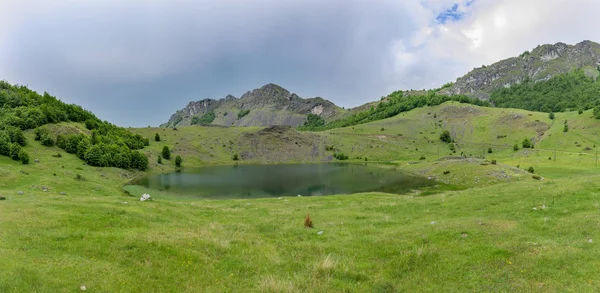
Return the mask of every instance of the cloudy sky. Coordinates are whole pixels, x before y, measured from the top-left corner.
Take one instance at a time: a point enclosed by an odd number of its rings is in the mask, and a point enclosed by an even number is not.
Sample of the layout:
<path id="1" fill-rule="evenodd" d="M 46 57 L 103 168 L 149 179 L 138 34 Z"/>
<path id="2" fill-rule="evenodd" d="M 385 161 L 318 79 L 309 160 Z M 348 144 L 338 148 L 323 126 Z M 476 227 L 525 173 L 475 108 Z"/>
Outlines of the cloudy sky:
<path id="1" fill-rule="evenodd" d="M 124 126 L 156 126 L 168 120 L 169 116 L 192 100 L 223 97 L 229 93 L 237 96 L 270 82 L 276 83 L 303 97 L 322 96 L 341 106 L 351 107 L 375 100 L 395 90 L 433 88 L 454 80 L 473 68 L 519 54 L 540 44 L 562 42 L 574 44 L 583 40 L 600 41 L 597 19 L 600 1 L 592 0 L 240 0 L 0 0 L 0 79 L 27 85 L 40 92 L 47 91 L 66 102 L 79 104 L 97 114 L 100 118 Z"/>

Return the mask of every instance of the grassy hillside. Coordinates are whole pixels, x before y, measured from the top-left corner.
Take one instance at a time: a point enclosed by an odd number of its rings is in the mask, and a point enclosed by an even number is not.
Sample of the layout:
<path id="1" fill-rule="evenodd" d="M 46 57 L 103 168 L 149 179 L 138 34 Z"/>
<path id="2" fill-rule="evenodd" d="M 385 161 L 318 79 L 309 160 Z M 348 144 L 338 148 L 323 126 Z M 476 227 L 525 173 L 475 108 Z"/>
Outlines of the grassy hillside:
<path id="1" fill-rule="evenodd" d="M 84 286 L 91 292 L 215 292 L 234 291 L 257 292 L 330 292 L 334 291 L 379 292 L 462 292 L 466 291 L 537 292 L 593 292 L 600 284 L 595 276 L 599 268 L 598 232 L 600 200 L 595 192 L 600 186 L 595 157 L 600 122 L 592 118 L 592 111 L 560 113 L 551 121 L 546 113 L 490 108 L 450 102 L 438 106 L 419 108 L 388 119 L 324 132 L 298 132 L 290 128 L 182 127 L 177 130 L 158 128 L 131 129 L 151 141 L 142 151 L 150 158 L 149 172 L 174 171 L 174 161 L 165 160 L 157 166 L 157 156 L 165 145 L 183 158 L 184 169 L 217 164 L 233 164 L 233 154 L 239 154 L 239 163 L 269 163 L 331 160 L 334 152 L 342 152 L 355 162 L 374 161 L 396 162 L 399 168 L 457 186 L 456 190 L 417 190 L 405 195 L 374 193 L 332 196 L 249 200 L 185 200 L 150 191 L 157 198 L 152 202 L 140 202 L 141 187 L 128 188 L 133 196 L 126 195 L 121 186 L 143 172 L 87 166 L 75 156 L 56 148 L 30 142 L 24 149 L 40 162 L 27 165 L 0 156 L 0 195 L 7 198 L 0 202 L 0 292 L 73 292 Z M 86 133 L 84 124 L 68 123 L 57 128 Z M 447 129 L 455 141 L 454 152 L 439 137 Z M 305 229 L 302 223 L 307 212 L 311 215 L 316 229 Z M 521 143 L 526 138 L 533 142 L 534 149 L 523 149 Z M 538 180 L 523 169 L 534 167 Z M 33 141 L 34 131 L 24 131 L 28 141 Z M 152 139 L 158 131 L 162 141 Z M 564 119 L 569 126 L 564 133 Z"/>

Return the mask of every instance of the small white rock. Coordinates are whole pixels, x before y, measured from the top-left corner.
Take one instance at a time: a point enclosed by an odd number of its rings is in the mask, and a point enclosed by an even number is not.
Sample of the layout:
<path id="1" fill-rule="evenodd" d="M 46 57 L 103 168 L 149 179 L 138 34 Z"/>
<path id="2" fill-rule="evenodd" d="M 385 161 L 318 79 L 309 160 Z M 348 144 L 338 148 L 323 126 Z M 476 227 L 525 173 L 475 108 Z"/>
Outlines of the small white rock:
<path id="1" fill-rule="evenodd" d="M 545 209 L 547 208 L 544 203 L 542 207 L 540 208 Z"/>
<path id="2" fill-rule="evenodd" d="M 433 225 L 437 224 L 437 222 L 433 221 L 432 220 L 430 224 Z"/>
<path id="3" fill-rule="evenodd" d="M 80 290 L 82 291 L 86 291 L 87 290 L 86 286 L 80 286 Z"/>
<path id="4" fill-rule="evenodd" d="M 535 207 L 533 207 L 532 210 L 537 210 L 537 208 Z"/>
<path id="5" fill-rule="evenodd" d="M 128 204 L 128 202 L 122 202 L 122 204 Z"/>
<path id="6" fill-rule="evenodd" d="M 593 241 L 591 238 L 589 239 L 588 240 L 589 243 L 593 243 Z"/>
<path id="7" fill-rule="evenodd" d="M 302 197 L 299 193 L 297 196 L 298 197 Z"/>
<path id="8" fill-rule="evenodd" d="M 324 232 L 325 231 L 321 231 L 317 232 L 318 235 L 322 235 Z"/>
<path id="9" fill-rule="evenodd" d="M 140 199 L 140 201 L 145 201 L 150 200 L 152 199 L 150 195 L 148 194 L 143 194 Z"/>

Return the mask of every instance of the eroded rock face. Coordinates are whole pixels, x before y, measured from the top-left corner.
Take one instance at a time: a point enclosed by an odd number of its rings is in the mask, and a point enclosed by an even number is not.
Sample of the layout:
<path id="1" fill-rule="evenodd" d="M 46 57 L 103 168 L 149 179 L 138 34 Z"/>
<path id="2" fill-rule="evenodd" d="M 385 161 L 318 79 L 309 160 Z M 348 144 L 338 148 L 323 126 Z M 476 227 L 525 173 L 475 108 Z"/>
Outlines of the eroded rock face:
<path id="1" fill-rule="evenodd" d="M 526 79 L 536 82 L 547 80 L 558 74 L 570 72 L 574 69 L 589 66 L 595 68 L 600 64 L 600 44 L 589 41 L 584 41 L 574 45 L 569 45 L 561 43 L 542 45 L 537 47 L 530 52 L 525 52 L 519 56 L 500 61 L 489 66 L 484 66 L 476 68 L 464 76 L 457 79 L 453 86 L 442 90 L 441 93 L 448 94 L 464 94 L 474 96 L 484 100 L 489 98 L 489 93 L 498 88 L 506 88 L 522 82 Z"/>
<path id="2" fill-rule="evenodd" d="M 166 127 L 171 127 L 191 125 L 193 116 L 199 117 L 212 111 L 216 117 L 212 124 L 228 126 L 234 125 L 239 126 L 263 126 L 284 125 L 297 126 L 305 122 L 307 114 L 315 114 L 327 119 L 331 118 L 343 111 L 333 103 L 320 97 L 304 99 L 296 94 L 292 93 L 278 85 L 270 83 L 262 87 L 245 93 L 239 98 L 229 95 L 222 99 L 207 99 L 191 102 L 184 108 L 173 114 L 167 123 L 161 126 Z M 245 116 L 241 118 L 236 117 L 241 110 L 251 111 Z"/>

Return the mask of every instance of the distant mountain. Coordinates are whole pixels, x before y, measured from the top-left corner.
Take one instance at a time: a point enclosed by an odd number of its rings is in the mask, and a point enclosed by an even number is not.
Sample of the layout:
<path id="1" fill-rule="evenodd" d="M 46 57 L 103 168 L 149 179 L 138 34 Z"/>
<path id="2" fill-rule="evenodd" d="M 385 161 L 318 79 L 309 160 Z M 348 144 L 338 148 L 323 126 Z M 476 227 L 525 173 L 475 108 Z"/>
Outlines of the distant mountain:
<path id="1" fill-rule="evenodd" d="M 260 88 L 247 92 L 239 98 L 229 95 L 222 99 L 206 99 L 191 102 L 184 108 L 172 115 L 168 122 L 160 126 L 165 127 L 185 126 L 194 124 L 209 125 L 236 126 L 260 126 L 289 125 L 294 127 L 303 124 L 306 120 L 308 114 L 315 114 L 326 120 L 331 120 L 342 116 L 346 111 L 329 101 L 319 97 L 304 99 L 278 85 L 270 83 Z"/>
<path id="2" fill-rule="evenodd" d="M 530 52 L 526 51 L 519 56 L 500 61 L 488 66 L 476 68 L 464 76 L 457 79 L 455 83 L 446 85 L 439 93 L 444 94 L 463 94 L 487 100 L 494 89 L 505 88 L 527 81 L 536 82 L 548 80 L 554 76 L 570 72 L 576 69 L 583 69 L 587 76 L 598 77 L 597 69 L 600 64 L 600 44 L 590 41 L 584 41 L 574 45 L 568 45 L 560 42 L 553 45 L 548 44 L 538 46 Z"/>

